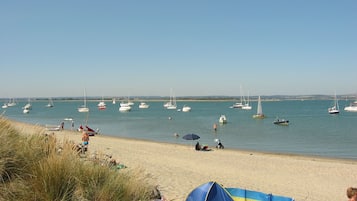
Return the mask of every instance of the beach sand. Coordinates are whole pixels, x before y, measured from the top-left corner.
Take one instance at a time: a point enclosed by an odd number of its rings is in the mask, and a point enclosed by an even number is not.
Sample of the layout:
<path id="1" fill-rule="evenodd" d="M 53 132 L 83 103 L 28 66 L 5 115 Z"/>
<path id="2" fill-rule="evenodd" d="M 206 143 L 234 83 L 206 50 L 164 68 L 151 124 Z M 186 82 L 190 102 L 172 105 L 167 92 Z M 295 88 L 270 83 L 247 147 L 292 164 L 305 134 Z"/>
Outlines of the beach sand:
<path id="1" fill-rule="evenodd" d="M 296 201 L 347 200 L 346 193 L 347 186 L 357 186 L 357 161 L 292 155 L 276 154 L 237 150 L 231 150 L 227 148 L 223 150 L 218 150 L 212 147 L 212 151 L 195 151 L 193 145 L 189 142 L 185 145 L 172 144 L 110 137 L 102 135 L 90 137 L 89 152 L 95 151 L 110 154 L 118 161 L 124 164 L 129 168 L 140 168 L 152 177 L 159 186 L 160 190 L 167 200 L 183 201 L 190 192 L 198 186 L 209 181 L 215 181 L 225 187 L 235 187 L 294 198 Z M 19 122 L 11 121 L 15 128 L 27 134 L 38 133 L 53 133 L 60 140 L 72 140 L 81 143 L 81 133 L 67 130 L 61 131 L 45 131 L 44 127 Z"/>

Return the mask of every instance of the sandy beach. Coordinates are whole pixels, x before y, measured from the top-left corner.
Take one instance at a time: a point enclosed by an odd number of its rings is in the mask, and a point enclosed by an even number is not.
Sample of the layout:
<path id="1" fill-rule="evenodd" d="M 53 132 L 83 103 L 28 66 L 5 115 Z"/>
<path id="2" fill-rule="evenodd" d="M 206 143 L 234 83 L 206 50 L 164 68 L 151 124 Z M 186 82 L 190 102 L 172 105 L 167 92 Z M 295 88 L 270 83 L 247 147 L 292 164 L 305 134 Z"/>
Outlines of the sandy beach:
<path id="1" fill-rule="evenodd" d="M 265 153 L 237 150 L 230 150 L 229 147 L 223 150 L 218 150 L 211 146 L 212 151 L 195 151 L 193 146 L 189 141 L 186 145 L 171 144 L 109 137 L 102 134 L 90 137 L 89 152 L 95 151 L 110 154 L 118 161 L 124 164 L 129 168 L 140 168 L 156 180 L 160 190 L 167 200 L 183 201 L 190 192 L 198 186 L 209 181 L 215 181 L 226 187 L 244 188 L 282 196 L 293 197 L 296 201 L 347 200 L 346 193 L 346 188 L 350 186 L 357 186 L 357 161 L 278 154 Z M 61 131 L 46 131 L 44 127 L 12 121 L 13 126 L 26 134 L 43 133 L 53 134 L 60 140 L 72 140 L 81 143 L 81 133 L 67 130 Z"/>

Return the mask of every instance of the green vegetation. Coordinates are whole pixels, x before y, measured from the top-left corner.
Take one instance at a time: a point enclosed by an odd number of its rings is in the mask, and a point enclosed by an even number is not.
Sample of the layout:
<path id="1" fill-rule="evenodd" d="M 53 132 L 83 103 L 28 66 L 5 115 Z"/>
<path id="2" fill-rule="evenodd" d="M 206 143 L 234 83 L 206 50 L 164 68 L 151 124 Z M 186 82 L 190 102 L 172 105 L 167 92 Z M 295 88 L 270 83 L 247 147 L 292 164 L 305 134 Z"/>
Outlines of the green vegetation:
<path id="1" fill-rule="evenodd" d="M 50 201 L 107 201 L 120 200 L 124 201 L 141 200 L 151 200 L 153 196 L 154 185 L 150 184 L 151 179 L 147 175 L 143 175 L 142 170 L 134 170 L 129 168 L 122 170 L 114 169 L 89 159 L 81 157 L 74 148 L 72 142 L 57 142 L 55 137 L 41 134 L 37 135 L 26 135 L 26 133 L 20 133 L 12 127 L 8 120 L 0 116 L 0 200 L 16 201 L 21 200 Z"/>

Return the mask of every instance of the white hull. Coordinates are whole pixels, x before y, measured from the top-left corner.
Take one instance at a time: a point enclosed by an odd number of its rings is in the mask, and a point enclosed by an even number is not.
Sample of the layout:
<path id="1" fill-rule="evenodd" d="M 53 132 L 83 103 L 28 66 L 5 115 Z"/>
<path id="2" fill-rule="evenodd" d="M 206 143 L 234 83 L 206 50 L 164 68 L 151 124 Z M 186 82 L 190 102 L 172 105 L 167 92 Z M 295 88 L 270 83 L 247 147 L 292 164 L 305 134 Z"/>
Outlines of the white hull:
<path id="1" fill-rule="evenodd" d="M 119 109 L 120 112 L 127 112 L 131 111 L 131 107 L 129 106 L 120 106 Z"/>
<path id="2" fill-rule="evenodd" d="M 191 111 L 191 107 L 187 106 L 185 106 L 182 108 L 182 112 L 190 112 Z"/>
<path id="3" fill-rule="evenodd" d="M 80 113 L 85 112 L 89 112 L 89 108 L 85 107 L 80 107 L 79 109 L 78 107 L 78 112 L 82 112 Z"/>
<path id="4" fill-rule="evenodd" d="M 227 119 L 225 115 L 221 115 L 219 119 L 219 123 L 223 124 L 227 123 Z"/>
<path id="5" fill-rule="evenodd" d="M 24 109 L 23 112 L 25 114 L 29 113 L 31 111 L 28 109 Z"/>
<path id="6" fill-rule="evenodd" d="M 345 111 L 352 112 L 357 112 L 357 106 L 348 106 L 344 108 Z"/>
<path id="7" fill-rule="evenodd" d="M 141 104 L 140 102 L 139 108 L 141 109 L 145 109 L 149 108 L 149 105 L 147 104 L 142 102 Z"/>

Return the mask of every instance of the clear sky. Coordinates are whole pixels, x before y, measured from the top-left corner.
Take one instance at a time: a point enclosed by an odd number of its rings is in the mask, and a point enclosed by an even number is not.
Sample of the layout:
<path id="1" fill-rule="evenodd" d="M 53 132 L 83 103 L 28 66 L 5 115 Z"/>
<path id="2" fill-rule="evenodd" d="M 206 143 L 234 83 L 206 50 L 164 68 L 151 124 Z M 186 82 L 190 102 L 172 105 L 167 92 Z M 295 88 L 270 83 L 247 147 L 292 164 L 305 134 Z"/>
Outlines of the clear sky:
<path id="1" fill-rule="evenodd" d="M 244 0 L 225 0 L 221 1 L 205 0 L 136 0 L 90 1 L 86 0 L 34 1 L 2 0 L 0 4 L 0 58 L 1 80 L 0 97 L 6 98 L 17 97 L 45 97 L 82 96 L 85 87 L 88 96 L 169 96 L 171 87 L 177 96 L 240 95 L 240 86 L 251 95 L 299 95 L 322 94 L 357 94 L 357 0 Z"/>

